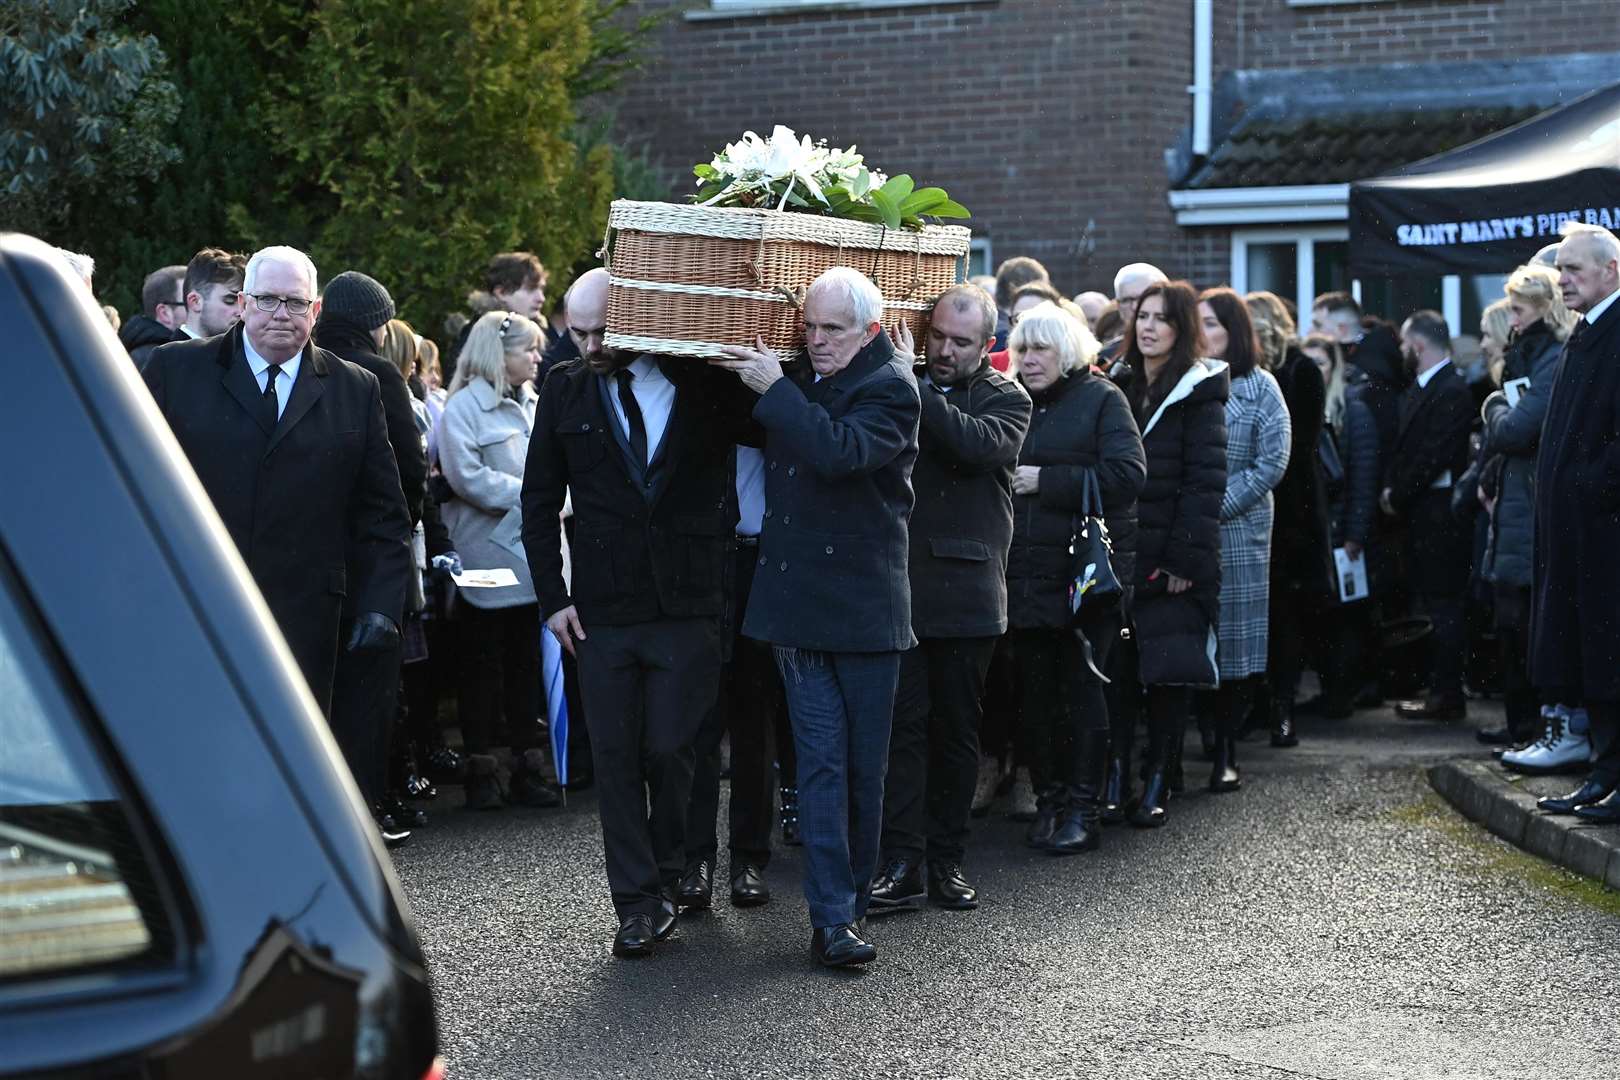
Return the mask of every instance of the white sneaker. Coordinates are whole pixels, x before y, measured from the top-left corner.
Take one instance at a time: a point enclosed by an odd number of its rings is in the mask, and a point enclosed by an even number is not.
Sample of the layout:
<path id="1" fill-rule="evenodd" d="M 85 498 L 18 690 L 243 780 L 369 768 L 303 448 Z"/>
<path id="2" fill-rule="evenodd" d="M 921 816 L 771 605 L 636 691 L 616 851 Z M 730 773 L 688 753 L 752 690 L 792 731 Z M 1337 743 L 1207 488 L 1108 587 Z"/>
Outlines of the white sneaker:
<path id="1" fill-rule="evenodd" d="M 980 755 L 978 773 L 970 811 L 973 817 L 980 817 L 986 814 L 994 801 L 997 789 L 1001 783 L 1003 775 L 999 758 L 988 755 Z"/>
<path id="2" fill-rule="evenodd" d="M 1585 731 L 1574 731 L 1574 727 L 1585 727 L 1577 721 L 1572 724 L 1572 713 L 1559 705 L 1542 710 L 1547 722 L 1546 731 L 1541 739 L 1521 749 L 1505 752 L 1501 759 L 1504 766 L 1515 771 L 1531 774 L 1544 774 L 1584 771 L 1591 757 L 1591 743 Z"/>
<path id="3" fill-rule="evenodd" d="M 1017 821 L 1033 821 L 1039 812 L 1028 768 L 1018 768 L 1016 772 L 1011 797 L 1012 805 L 1008 816 Z"/>

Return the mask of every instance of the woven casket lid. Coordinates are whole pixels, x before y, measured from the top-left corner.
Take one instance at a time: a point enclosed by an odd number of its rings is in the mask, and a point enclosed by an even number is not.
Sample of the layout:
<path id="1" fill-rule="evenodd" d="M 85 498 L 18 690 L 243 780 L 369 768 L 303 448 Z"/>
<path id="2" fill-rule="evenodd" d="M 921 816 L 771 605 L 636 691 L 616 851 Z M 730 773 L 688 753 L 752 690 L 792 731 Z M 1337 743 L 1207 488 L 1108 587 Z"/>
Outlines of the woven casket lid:
<path id="1" fill-rule="evenodd" d="M 972 231 L 962 226 L 927 225 L 920 231 L 887 229 L 883 225 L 797 212 L 746 208 L 724 208 L 616 199 L 611 205 L 609 223 L 611 229 L 760 241 L 793 241 L 900 252 L 961 256 L 969 251 Z"/>

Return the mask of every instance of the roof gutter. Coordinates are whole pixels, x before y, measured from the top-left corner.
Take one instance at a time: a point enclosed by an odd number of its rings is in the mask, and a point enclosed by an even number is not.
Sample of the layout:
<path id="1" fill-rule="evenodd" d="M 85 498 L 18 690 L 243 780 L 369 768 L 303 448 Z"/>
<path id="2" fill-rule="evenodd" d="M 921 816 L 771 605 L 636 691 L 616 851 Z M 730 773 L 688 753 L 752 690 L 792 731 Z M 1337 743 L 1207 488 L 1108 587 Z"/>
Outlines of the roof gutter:
<path id="1" fill-rule="evenodd" d="M 1169 204 L 1176 213 L 1176 224 L 1184 226 L 1240 225 L 1348 220 L 1349 183 L 1334 184 L 1270 187 L 1176 190 L 1169 192 Z"/>

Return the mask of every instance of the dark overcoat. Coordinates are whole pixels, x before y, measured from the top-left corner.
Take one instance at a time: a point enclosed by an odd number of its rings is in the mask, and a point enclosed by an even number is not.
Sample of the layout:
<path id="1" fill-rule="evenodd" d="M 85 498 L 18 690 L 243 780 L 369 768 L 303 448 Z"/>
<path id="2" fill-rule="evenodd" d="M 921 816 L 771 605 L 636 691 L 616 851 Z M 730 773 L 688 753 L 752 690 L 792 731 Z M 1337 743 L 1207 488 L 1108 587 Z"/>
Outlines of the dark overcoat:
<path id="1" fill-rule="evenodd" d="M 844 369 L 817 382 L 808 365 L 771 386 L 759 399 L 752 415 L 765 428 L 766 508 L 757 567 L 743 627 L 746 636 L 782 646 L 833 652 L 878 652 L 910 649 L 914 644 L 908 571 L 908 526 L 914 500 L 911 478 L 917 451 L 920 399 L 910 364 L 896 357 L 886 336 L 879 333 Z"/>
<path id="2" fill-rule="evenodd" d="M 1473 397 L 1455 365 L 1449 363 L 1435 372 L 1425 387 L 1414 381 L 1402 395 L 1396 437 L 1386 469 L 1385 482 L 1397 526 L 1402 532 L 1415 588 L 1436 593 L 1462 593 L 1466 588 L 1472 566 L 1466 528 L 1452 512 L 1452 486 L 1461 479 L 1469 464 L 1470 427 L 1476 412 Z"/>
<path id="3" fill-rule="evenodd" d="M 723 610 L 724 574 L 738 516 L 729 466 L 733 445 L 759 441 L 747 417 L 753 398 L 733 375 L 692 360 L 667 358 L 659 366 L 677 392 L 665 433 L 645 470 L 631 466 L 621 425 L 604 403 L 601 377 L 579 359 L 552 368 L 540 392 L 522 480 L 522 540 L 542 618 L 573 604 L 588 635 L 591 624 L 632 625 L 666 617 L 719 617 Z M 573 514 L 571 584 L 564 581 L 559 513 L 571 493 Z"/>
<path id="4" fill-rule="evenodd" d="M 1620 302 L 1615 302 L 1592 324 L 1567 342 L 1547 410 L 1535 475 L 1536 531 L 1530 661 L 1531 681 L 1553 700 L 1620 701 L 1620 493 Z"/>
<path id="5" fill-rule="evenodd" d="M 153 352 L 142 376 L 247 564 L 322 710 L 329 709 L 340 619 L 346 596 L 353 596 L 352 611 L 380 613 L 400 624 L 409 575 L 414 572 L 408 515 L 388 437 L 377 377 L 312 344 L 305 345 L 299 371 L 279 423 L 270 428 L 261 409 L 262 394 L 246 360 L 240 324 L 221 336 L 164 345 Z"/>
<path id="6" fill-rule="evenodd" d="M 1291 452 L 1284 475 L 1274 491 L 1274 518 L 1270 557 L 1272 587 L 1297 589 L 1308 595 L 1326 595 L 1334 586 L 1336 578 L 1330 542 L 1331 522 L 1329 504 L 1318 448 L 1325 421 L 1325 387 L 1319 368 L 1297 347 L 1289 346 L 1283 363 L 1273 372 L 1287 407 L 1291 430 Z"/>
<path id="7" fill-rule="evenodd" d="M 1088 367 L 1081 367 L 1034 396 L 1034 411 L 1018 464 L 1039 467 L 1037 493 L 1013 496 L 1013 536 L 1007 571 L 1009 624 L 1016 628 L 1066 628 L 1071 624 L 1067 593 L 1072 569 L 1071 548 L 1077 515 L 1083 508 L 1083 489 L 1088 472 L 1097 480 L 1103 503 L 1104 518 L 1113 547 L 1110 563 L 1120 581 L 1128 586 L 1134 582 L 1137 535 L 1137 498 L 1147 477 L 1141 435 L 1123 392 Z"/>
<path id="8" fill-rule="evenodd" d="M 914 633 L 920 638 L 994 637 L 1007 627 L 1007 558 L 1013 530 L 1013 497 L 1009 486 L 1030 419 L 1031 402 L 1021 387 L 985 362 L 976 373 L 944 392 L 923 377 L 923 367 L 916 370 L 921 401 L 918 454 L 911 477 L 916 499 L 909 526 L 909 568 Z"/>
<path id="9" fill-rule="evenodd" d="M 1503 384 L 1526 377 L 1531 381 L 1511 407 L 1501 391 L 1488 396 L 1482 408 L 1486 486 L 1496 499 L 1481 575 L 1495 584 L 1522 588 L 1531 585 L 1535 527 L 1534 476 L 1542 429 L 1563 348 L 1544 321 L 1539 320 L 1526 329 L 1509 348 L 1502 374 Z M 1464 497 L 1475 498 L 1475 492 L 1466 492 Z"/>
<path id="10" fill-rule="evenodd" d="M 1144 684 L 1211 686 L 1217 684 L 1216 643 L 1221 585 L 1220 513 L 1227 481 L 1225 407 L 1230 391 L 1229 371 L 1224 361 L 1197 360 L 1159 407 L 1145 420 L 1142 437 L 1148 474 L 1139 501 L 1133 616 Z M 1191 581 L 1192 588 L 1175 596 L 1168 593 L 1167 573 Z"/>

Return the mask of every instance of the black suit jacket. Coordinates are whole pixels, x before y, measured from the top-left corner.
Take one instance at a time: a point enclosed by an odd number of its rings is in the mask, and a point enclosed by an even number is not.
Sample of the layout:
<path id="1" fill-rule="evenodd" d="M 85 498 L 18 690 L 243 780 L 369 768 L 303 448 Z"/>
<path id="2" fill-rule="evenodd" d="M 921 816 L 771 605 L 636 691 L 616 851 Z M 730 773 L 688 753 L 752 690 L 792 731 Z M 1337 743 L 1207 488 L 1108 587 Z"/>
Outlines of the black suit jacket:
<path id="1" fill-rule="evenodd" d="M 222 336 L 167 345 L 155 350 L 142 375 L 260 588 L 318 702 L 329 710 L 340 613 L 346 593 L 354 595 L 354 611 L 382 613 L 399 624 L 412 562 L 407 511 L 385 425 L 377 378 L 313 345 L 306 345 L 298 375 L 278 425 L 268 430 L 261 409 L 262 394 L 245 358 L 240 324 Z"/>
<path id="2" fill-rule="evenodd" d="M 1432 491 L 1450 498 L 1449 488 L 1442 493 L 1432 485 L 1448 470 L 1454 482 L 1461 478 L 1469 463 L 1469 431 L 1475 412 L 1472 396 L 1454 364 L 1446 364 L 1423 388 L 1414 380 L 1401 396 L 1397 430 L 1386 476 L 1391 505 L 1398 516 L 1405 517 L 1420 499 Z"/>
<path id="3" fill-rule="evenodd" d="M 676 399 L 650 476 L 635 477 L 619 444 L 623 432 L 603 402 L 599 377 L 579 359 L 551 369 L 540 392 L 522 485 L 523 542 L 542 616 L 546 617 L 573 603 L 588 635 L 592 623 L 631 625 L 665 617 L 721 616 L 725 567 L 738 516 L 730 460 L 734 443 L 757 444 L 761 439 L 747 417 L 754 398 L 733 374 L 708 367 L 701 360 L 665 359 L 661 369 L 676 388 Z M 560 510 L 571 493 L 573 522 L 571 590 L 562 577 Z"/>

